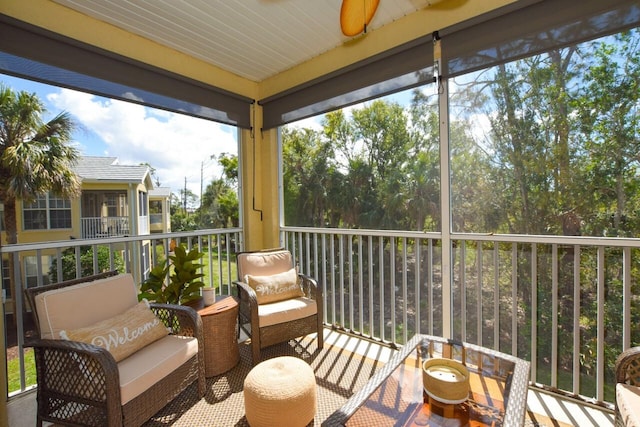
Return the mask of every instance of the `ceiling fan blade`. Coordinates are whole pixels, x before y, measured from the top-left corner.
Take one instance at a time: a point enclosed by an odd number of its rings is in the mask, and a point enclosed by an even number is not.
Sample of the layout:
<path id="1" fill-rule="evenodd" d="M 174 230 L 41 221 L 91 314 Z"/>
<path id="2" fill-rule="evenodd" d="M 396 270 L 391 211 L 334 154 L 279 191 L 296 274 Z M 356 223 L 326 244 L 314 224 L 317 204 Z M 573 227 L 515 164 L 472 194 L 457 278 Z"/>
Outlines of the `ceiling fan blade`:
<path id="1" fill-rule="evenodd" d="M 371 21 L 379 5 L 379 0 L 343 0 L 342 2 L 340 14 L 340 21 L 341 29 L 344 35 L 349 37 L 354 36 L 366 31 L 366 27 Z"/>

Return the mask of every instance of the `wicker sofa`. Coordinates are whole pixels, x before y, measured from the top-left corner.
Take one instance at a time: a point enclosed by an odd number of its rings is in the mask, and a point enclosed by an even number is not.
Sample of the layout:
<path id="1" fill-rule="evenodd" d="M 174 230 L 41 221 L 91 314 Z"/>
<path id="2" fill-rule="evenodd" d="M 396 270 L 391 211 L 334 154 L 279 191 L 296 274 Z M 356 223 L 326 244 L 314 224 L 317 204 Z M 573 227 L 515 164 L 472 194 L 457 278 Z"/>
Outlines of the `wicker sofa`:
<path id="1" fill-rule="evenodd" d="M 640 427 L 640 346 L 629 349 L 620 354 L 616 362 L 616 390 L 615 423 L 616 427 Z"/>
<path id="2" fill-rule="evenodd" d="M 317 333 L 317 345 L 320 350 L 323 346 L 323 310 L 322 289 L 314 278 L 297 272 L 293 265 L 293 259 L 290 252 L 282 248 L 242 252 L 237 254 L 237 262 L 238 280 L 234 282 L 239 300 L 239 326 L 251 337 L 252 357 L 253 365 L 261 361 L 261 349 L 269 346 L 313 333 Z"/>
<path id="3" fill-rule="evenodd" d="M 37 426 L 46 421 L 59 425 L 90 426 L 140 426 L 195 381 L 201 397 L 206 390 L 201 319 L 192 308 L 172 305 L 138 303 L 137 288 L 131 275 L 110 272 L 46 286 L 26 289 L 25 293 L 35 321 L 37 336 L 26 343 L 34 348 L 37 377 Z M 141 344 L 142 339 L 126 351 L 132 354 L 116 354 L 117 342 L 130 344 L 143 335 L 150 323 L 162 337 L 154 337 L 152 342 Z M 115 338 L 107 332 L 95 334 L 93 340 L 73 340 L 80 334 L 105 323 L 115 334 Z M 113 320 L 128 325 L 136 319 L 132 312 L 143 313 L 137 317 L 147 316 L 145 326 L 127 326 L 122 330 L 108 325 Z M 112 347 L 95 345 L 95 336 L 110 337 Z"/>

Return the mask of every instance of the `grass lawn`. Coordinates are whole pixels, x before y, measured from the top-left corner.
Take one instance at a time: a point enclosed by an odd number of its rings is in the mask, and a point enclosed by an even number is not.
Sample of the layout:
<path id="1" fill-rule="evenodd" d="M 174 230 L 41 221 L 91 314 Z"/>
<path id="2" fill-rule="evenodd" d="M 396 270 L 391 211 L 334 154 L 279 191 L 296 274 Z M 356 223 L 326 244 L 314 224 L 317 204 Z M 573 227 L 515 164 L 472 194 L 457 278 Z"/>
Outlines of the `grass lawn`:
<path id="1" fill-rule="evenodd" d="M 204 274 L 202 279 L 206 287 L 212 286 L 217 289 L 222 285 L 221 293 L 229 293 L 228 287 L 233 281 L 237 279 L 237 271 L 235 258 L 234 254 L 227 255 L 227 252 L 222 252 L 221 257 L 215 247 L 210 253 L 207 247 L 201 249 L 204 255 L 200 262 L 204 265 L 202 273 Z M 164 255 L 162 252 L 162 247 L 158 247 L 157 260 L 164 260 Z M 228 258 L 230 261 L 229 265 L 227 262 Z"/>
<path id="2" fill-rule="evenodd" d="M 15 357 L 8 361 L 7 365 L 8 371 L 8 389 L 9 393 L 20 390 L 20 371 L 19 358 Z M 33 349 L 30 348 L 25 350 L 25 372 L 26 378 L 25 383 L 26 387 L 36 384 L 36 373 Z"/>
<path id="3" fill-rule="evenodd" d="M 205 247 L 202 262 L 205 266 L 203 271 L 204 275 L 202 280 L 208 287 L 210 282 L 214 288 L 218 288 L 222 285 L 221 293 L 228 293 L 228 286 L 235 280 L 237 280 L 237 271 L 235 257 L 233 254 L 229 255 L 230 264 L 227 263 L 227 252 L 222 252 L 221 259 L 216 249 L 210 253 L 208 249 Z"/>

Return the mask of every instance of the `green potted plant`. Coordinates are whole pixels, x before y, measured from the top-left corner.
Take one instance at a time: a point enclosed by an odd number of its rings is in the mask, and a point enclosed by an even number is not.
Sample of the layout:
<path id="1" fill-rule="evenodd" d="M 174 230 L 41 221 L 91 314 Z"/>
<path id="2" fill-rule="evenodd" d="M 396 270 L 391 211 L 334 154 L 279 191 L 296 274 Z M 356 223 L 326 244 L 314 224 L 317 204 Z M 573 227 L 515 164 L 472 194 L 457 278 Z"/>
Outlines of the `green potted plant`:
<path id="1" fill-rule="evenodd" d="M 139 300 L 146 299 L 150 302 L 187 305 L 201 299 L 200 290 L 205 285 L 200 279 L 205 275 L 198 270 L 204 265 L 198 262 L 205 255 L 194 246 L 188 253 L 184 245 L 177 245 L 173 253 L 166 262 L 159 263 L 151 271 L 148 278 L 142 283 L 138 297 Z"/>

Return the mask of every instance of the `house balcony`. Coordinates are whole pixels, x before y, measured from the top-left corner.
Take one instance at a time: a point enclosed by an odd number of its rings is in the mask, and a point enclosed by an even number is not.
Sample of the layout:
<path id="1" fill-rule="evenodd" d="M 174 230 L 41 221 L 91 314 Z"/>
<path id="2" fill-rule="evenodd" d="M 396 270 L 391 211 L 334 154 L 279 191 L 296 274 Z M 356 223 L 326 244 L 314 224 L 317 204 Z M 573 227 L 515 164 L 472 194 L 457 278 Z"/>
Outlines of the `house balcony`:
<path id="1" fill-rule="evenodd" d="M 543 408 L 548 417 L 574 425 L 613 425 L 614 381 L 612 360 L 632 342 L 631 318 L 637 303 L 631 292 L 632 260 L 640 248 L 639 239 L 452 234 L 448 243 L 438 233 L 368 230 L 316 229 L 284 226 L 281 231 L 281 243 L 292 251 L 301 272 L 316 277 L 323 288 L 325 334 L 331 342 L 348 342 L 342 357 L 351 358 L 354 347 L 366 345 L 373 354 L 392 352 L 417 333 L 450 337 L 514 355 L 532 362 L 528 404 L 533 413 Z M 224 229 L 148 236 L 1 247 L 4 256 L 29 251 L 61 250 L 70 246 L 102 246 L 125 253 L 126 270 L 143 278 L 147 268 L 168 251 L 170 240 L 205 248 L 205 281 L 221 294 L 233 293 L 230 284 L 235 278 L 235 257 L 230 245 L 236 243 L 242 248 L 242 229 Z M 9 401 L 26 396 L 35 385 L 28 377 L 29 349 L 23 345 L 29 326 L 27 314 L 6 322 L 8 337 L 15 337 L 10 345 L 18 368 L 7 378 L 17 384 L 9 393 Z M 16 302 L 17 313 L 25 312 L 18 290 Z M 611 311 L 619 312 L 619 316 L 604 316 Z M 16 281 L 20 291 L 24 282 Z"/>
<path id="2" fill-rule="evenodd" d="M 131 230 L 129 218 L 125 216 L 118 216 L 114 217 L 85 217 L 81 218 L 81 239 L 90 239 L 128 236 Z"/>
<path id="3" fill-rule="evenodd" d="M 85 217 L 81 218 L 81 239 L 109 238 L 114 237 L 127 237 L 132 233 L 129 218 L 125 216 L 117 216 L 113 217 Z M 139 216 L 137 219 L 137 235 L 147 235 L 152 231 L 162 231 L 162 227 L 154 227 L 154 224 L 149 225 L 148 216 Z"/>

